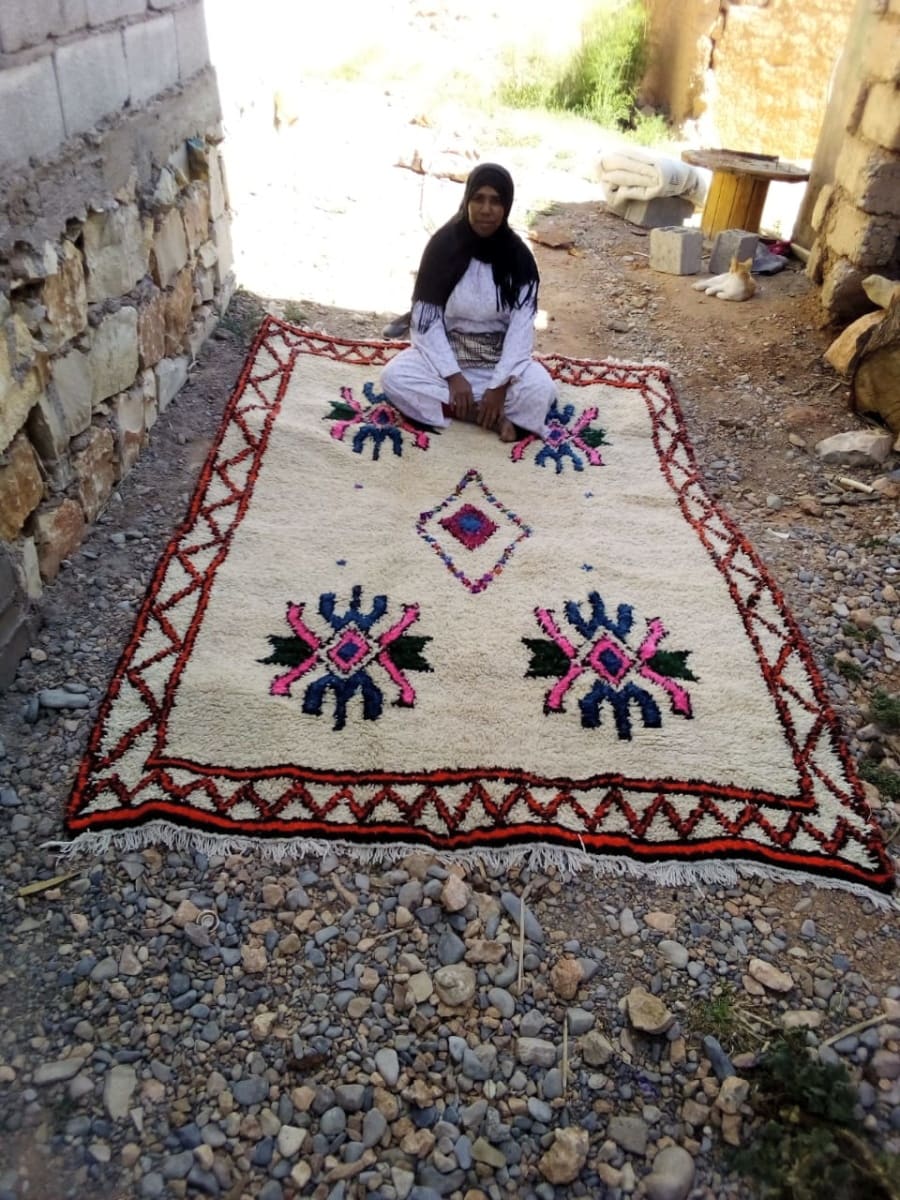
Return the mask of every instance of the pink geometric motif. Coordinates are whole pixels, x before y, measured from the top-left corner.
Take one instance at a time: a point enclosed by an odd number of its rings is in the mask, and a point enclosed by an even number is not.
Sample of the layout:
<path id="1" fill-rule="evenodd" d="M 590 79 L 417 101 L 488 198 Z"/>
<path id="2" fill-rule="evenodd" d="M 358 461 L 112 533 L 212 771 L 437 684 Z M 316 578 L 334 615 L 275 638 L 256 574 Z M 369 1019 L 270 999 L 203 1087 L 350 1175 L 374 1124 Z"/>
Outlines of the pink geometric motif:
<path id="1" fill-rule="evenodd" d="M 466 504 L 451 516 L 440 520 L 439 524 L 449 532 L 463 545 L 470 550 L 474 550 L 486 543 L 499 527 L 481 510 L 470 504 Z"/>

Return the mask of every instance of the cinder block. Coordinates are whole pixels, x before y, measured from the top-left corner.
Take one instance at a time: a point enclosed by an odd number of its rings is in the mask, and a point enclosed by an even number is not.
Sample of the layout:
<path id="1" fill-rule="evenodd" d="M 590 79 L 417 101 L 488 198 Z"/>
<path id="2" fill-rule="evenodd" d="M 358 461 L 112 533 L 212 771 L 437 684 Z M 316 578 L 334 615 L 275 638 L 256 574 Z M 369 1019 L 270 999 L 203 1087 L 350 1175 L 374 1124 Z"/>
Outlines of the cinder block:
<path id="1" fill-rule="evenodd" d="M 681 225 L 692 215 L 694 208 L 693 203 L 678 196 L 657 197 L 647 201 L 629 201 L 624 208 L 619 210 L 624 219 L 645 228 L 668 227 Z"/>
<path id="2" fill-rule="evenodd" d="M 40 45 L 47 37 L 68 34 L 86 25 L 86 0 L 28 0 L 28 3 L 9 3 L 0 5 L 0 49 L 6 53 L 13 53 L 22 49 Z"/>
<path id="3" fill-rule="evenodd" d="M 26 162 L 30 156 L 42 157 L 50 155 L 66 137 L 52 57 L 46 57 L 37 61 L 10 67 L 0 72 L 0 165 Z"/>
<path id="4" fill-rule="evenodd" d="M 178 55 L 174 18 L 169 14 L 141 23 L 130 26 L 123 31 L 132 106 L 141 104 L 177 82 L 179 78 Z"/>
<path id="5" fill-rule="evenodd" d="M 147 0 L 87 0 L 89 24 L 94 27 L 127 17 L 143 14 L 147 8 Z"/>
<path id="6" fill-rule="evenodd" d="M 14 680 L 18 664 L 30 646 L 36 630 L 36 622 L 30 605 L 22 590 L 18 576 L 8 552 L 0 546 L 0 692 L 8 687 Z"/>
<path id="7" fill-rule="evenodd" d="M 207 66 L 210 60 L 206 26 L 202 1 L 178 10 L 174 14 L 176 29 L 180 78 L 185 81 Z"/>
<path id="8" fill-rule="evenodd" d="M 717 234 L 713 243 L 709 264 L 709 270 L 712 276 L 727 272 L 730 267 L 732 257 L 736 256 L 740 262 L 754 257 L 758 243 L 758 235 L 744 230 L 728 229 Z"/>
<path id="9" fill-rule="evenodd" d="M 703 241 L 703 236 L 700 230 L 679 226 L 652 228 L 650 234 L 650 254 L 649 265 L 653 270 L 679 275 L 697 274 L 700 270 Z"/>
<path id="10" fill-rule="evenodd" d="M 55 55 L 60 94 L 67 136 L 85 132 L 104 116 L 122 109 L 129 96 L 128 75 L 121 35 L 118 31 L 91 36 L 59 48 Z"/>

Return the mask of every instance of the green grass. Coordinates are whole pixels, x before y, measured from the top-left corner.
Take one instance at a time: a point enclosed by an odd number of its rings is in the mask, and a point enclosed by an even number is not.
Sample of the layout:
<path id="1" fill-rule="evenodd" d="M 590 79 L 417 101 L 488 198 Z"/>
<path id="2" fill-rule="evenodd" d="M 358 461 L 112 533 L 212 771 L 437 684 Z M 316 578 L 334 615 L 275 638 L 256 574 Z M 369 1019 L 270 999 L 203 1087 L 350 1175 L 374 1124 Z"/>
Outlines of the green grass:
<path id="1" fill-rule="evenodd" d="M 647 144 L 669 137 L 668 128 L 662 118 L 641 118 L 635 107 L 637 89 L 647 64 L 648 52 L 648 20 L 643 0 L 630 0 L 616 4 L 608 2 L 595 9 L 583 26 L 580 45 L 566 61 L 553 60 L 536 50 L 518 61 L 510 60 L 507 64 L 508 77 L 500 84 L 499 95 L 504 104 L 519 108 L 540 108 L 577 114 L 607 128 L 633 131 L 637 140 Z"/>
<path id="2" fill-rule="evenodd" d="M 865 677 L 865 671 L 859 664 L 854 661 L 836 660 L 834 665 L 836 670 L 846 679 L 851 682 L 861 682 Z"/>
<path id="3" fill-rule="evenodd" d="M 862 629 L 852 622 L 848 622 L 843 625 L 842 630 L 845 636 L 850 637 L 857 641 L 870 643 L 878 639 L 878 632 L 873 628 Z"/>
<path id="4" fill-rule="evenodd" d="M 895 801 L 900 801 L 900 774 L 871 760 L 864 760 L 860 765 L 859 770 L 860 778 L 874 785 L 886 800 Z"/>
<path id="5" fill-rule="evenodd" d="M 719 1041 L 726 1053 L 731 1054 L 747 1049 L 752 1045 L 754 1039 L 753 1024 L 753 1013 L 739 1005 L 733 986 L 727 982 L 717 986 L 714 994 L 692 1004 L 688 1018 L 688 1025 L 692 1033 L 700 1038 L 711 1034 Z"/>
<path id="6" fill-rule="evenodd" d="M 780 1036 L 764 1054 L 756 1070 L 751 1104 L 760 1120 L 745 1136 L 745 1144 L 730 1157 L 734 1168 L 757 1183 L 765 1200 L 820 1200 L 821 1196 L 844 1200 L 900 1200 L 898 1185 L 900 1162 L 896 1155 L 880 1155 L 873 1151 L 854 1113 L 857 1094 L 844 1064 L 825 1065 L 809 1055 L 802 1032 L 798 1031 Z"/>
<path id="7" fill-rule="evenodd" d="M 873 695 L 869 710 L 870 719 L 884 731 L 890 733 L 900 731 L 900 695 L 890 695 L 878 689 Z"/>

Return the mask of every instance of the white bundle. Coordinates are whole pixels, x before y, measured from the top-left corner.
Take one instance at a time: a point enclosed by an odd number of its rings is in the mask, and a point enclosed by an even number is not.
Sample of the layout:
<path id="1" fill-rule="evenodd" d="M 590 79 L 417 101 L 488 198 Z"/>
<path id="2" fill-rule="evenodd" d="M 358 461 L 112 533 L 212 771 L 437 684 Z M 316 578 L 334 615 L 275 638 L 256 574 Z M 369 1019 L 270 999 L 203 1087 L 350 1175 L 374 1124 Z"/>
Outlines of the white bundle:
<path id="1" fill-rule="evenodd" d="M 621 148 L 601 154 L 597 168 L 597 179 L 603 185 L 609 207 L 623 207 L 629 200 L 647 201 L 657 197 L 682 196 L 692 201 L 696 207 L 702 206 L 706 190 L 706 181 L 696 169 L 678 160 Z"/>

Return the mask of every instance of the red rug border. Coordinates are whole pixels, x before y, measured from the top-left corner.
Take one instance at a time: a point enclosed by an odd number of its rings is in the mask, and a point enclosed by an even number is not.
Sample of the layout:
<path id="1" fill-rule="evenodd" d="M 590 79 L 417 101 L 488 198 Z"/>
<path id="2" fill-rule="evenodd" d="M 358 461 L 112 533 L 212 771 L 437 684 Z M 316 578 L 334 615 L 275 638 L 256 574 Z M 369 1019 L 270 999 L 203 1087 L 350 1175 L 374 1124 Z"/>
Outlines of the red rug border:
<path id="1" fill-rule="evenodd" d="M 394 341 L 346 339 L 302 329 L 268 315 L 257 332 L 196 485 L 187 513 L 163 552 L 97 718 L 66 809 L 66 828 L 72 833 L 163 817 L 186 828 L 220 827 L 209 813 L 194 812 L 188 821 L 165 801 L 152 801 L 144 814 L 143 807 L 77 816 L 97 765 L 103 727 L 142 638 L 160 586 L 181 543 L 197 522 L 216 466 L 218 453 L 250 381 L 259 351 L 264 344 L 279 364 L 281 379 L 275 404 L 271 404 L 256 462 L 247 478 L 241 510 L 246 509 L 266 441 L 297 358 L 303 352 L 361 365 L 380 365 L 406 344 Z M 641 392 L 650 410 L 654 443 L 661 466 L 686 520 L 706 544 L 684 494 L 688 487 L 700 493 L 709 511 L 727 531 L 732 545 L 748 556 L 756 575 L 770 593 L 789 632 L 792 653 L 797 653 L 809 677 L 821 720 L 827 726 L 831 744 L 845 771 L 850 790 L 841 797 L 862 818 L 869 819 L 853 761 L 827 698 L 823 680 L 781 591 L 745 535 L 711 497 L 703 484 L 669 368 L 661 364 L 632 364 L 609 359 L 576 359 L 552 353 L 541 358 L 550 371 L 567 383 L 588 386 L 604 380 Z M 715 858 L 727 852 L 764 863 L 779 857 L 811 873 L 852 875 L 877 890 L 891 890 L 894 873 L 877 831 L 872 826 L 866 849 L 881 862 L 881 872 L 864 871 L 845 861 L 813 858 L 801 865 L 802 854 L 791 850 L 781 857 L 776 850 L 746 841 L 723 843 L 722 839 L 689 845 L 677 843 L 676 859 Z M 747 791 L 681 781 L 622 781 L 621 786 L 643 791 L 705 793 L 724 799 L 746 799 L 769 808 L 788 808 L 801 813 L 816 806 L 807 772 L 808 797 L 751 796 Z M 507 846 L 532 839 L 590 844 L 590 839 L 558 827 L 535 826 L 541 832 L 520 835 L 501 829 L 491 836 L 481 832 L 471 838 L 438 838 L 406 829 L 402 839 L 447 848 L 499 839 Z M 229 830 L 255 837 L 300 834 L 336 841 L 372 838 L 373 827 L 330 826 L 313 833 L 310 822 L 280 822 L 269 830 L 257 823 L 222 822 Z M 673 478 L 671 447 L 667 457 L 660 444 L 659 417 L 648 395 L 648 381 L 655 379 L 666 387 L 666 405 L 674 416 L 677 432 L 672 444 L 680 446 L 690 468 L 688 479 L 679 486 Z M 376 773 L 279 772 L 276 768 L 247 772 L 203 767 L 200 771 L 229 778 L 291 777 L 313 781 L 374 784 L 389 781 Z M 607 848 L 620 849 L 625 856 L 665 858 L 665 842 L 642 846 L 623 838 L 621 847 L 614 846 L 616 835 L 604 834 L 597 839 Z M 155 756 L 146 762 L 156 772 L 168 766 L 187 768 L 190 764 Z M 182 645 L 189 649 L 206 605 L 200 604 Z M 738 595 L 731 593 L 762 663 L 762 656 Z M 432 772 L 420 782 L 451 782 L 447 772 Z M 626 382 L 617 375 L 640 373 L 643 383 Z M 790 743 L 781 706 L 764 671 Z M 419 782 L 419 774 L 398 776 L 397 782 Z M 274 346 L 279 340 L 288 356 L 282 361 Z M 568 780 L 565 786 L 573 790 L 590 785 Z M 619 786 L 618 777 L 611 777 L 604 786 Z M 399 831 L 384 829 L 385 836 L 400 837 Z M 726 574 L 713 554 L 717 569 Z M 541 777 L 543 788 L 552 782 Z M 491 777 L 482 771 L 477 778 Z M 493 778 L 507 777 L 498 771 Z"/>

